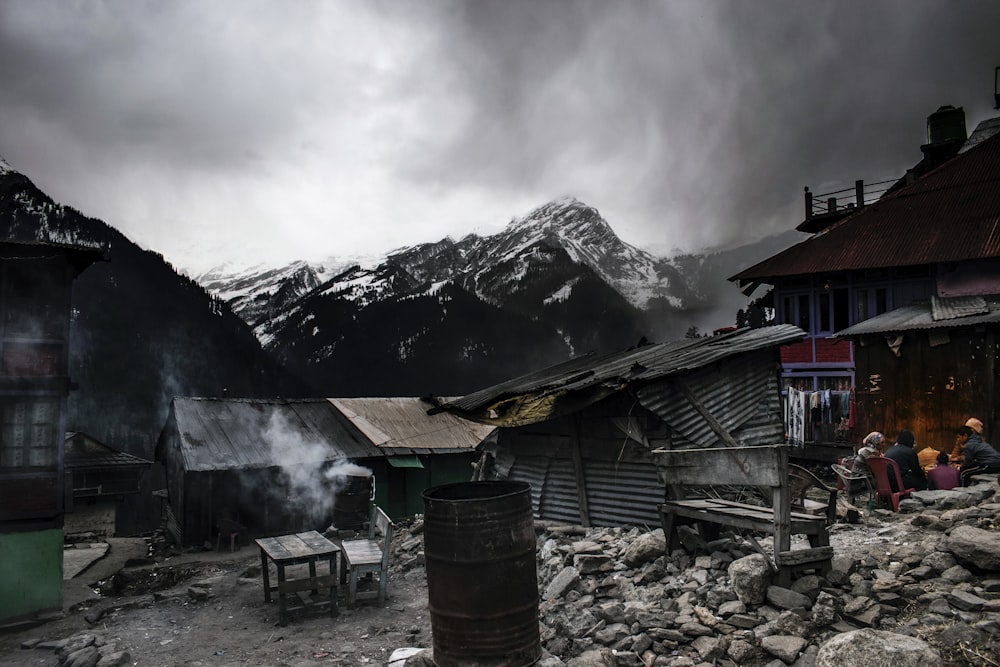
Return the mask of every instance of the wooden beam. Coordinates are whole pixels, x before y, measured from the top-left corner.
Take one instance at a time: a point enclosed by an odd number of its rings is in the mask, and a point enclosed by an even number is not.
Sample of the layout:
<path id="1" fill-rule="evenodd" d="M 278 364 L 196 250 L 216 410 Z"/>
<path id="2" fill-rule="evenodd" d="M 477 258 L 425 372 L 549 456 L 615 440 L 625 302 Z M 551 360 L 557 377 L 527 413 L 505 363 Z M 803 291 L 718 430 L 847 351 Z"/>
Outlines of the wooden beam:
<path id="1" fill-rule="evenodd" d="M 675 386 L 702 417 L 710 427 L 715 434 L 726 444 L 731 447 L 739 447 L 740 445 L 726 429 L 713 416 L 699 399 L 683 381 L 675 378 L 673 382 Z"/>
<path id="2" fill-rule="evenodd" d="M 586 527 L 590 527 L 591 525 L 584 472 L 583 468 L 580 417 L 579 412 L 571 417 L 572 429 L 572 453 L 575 472 L 579 506 L 579 512 L 581 524 Z"/>

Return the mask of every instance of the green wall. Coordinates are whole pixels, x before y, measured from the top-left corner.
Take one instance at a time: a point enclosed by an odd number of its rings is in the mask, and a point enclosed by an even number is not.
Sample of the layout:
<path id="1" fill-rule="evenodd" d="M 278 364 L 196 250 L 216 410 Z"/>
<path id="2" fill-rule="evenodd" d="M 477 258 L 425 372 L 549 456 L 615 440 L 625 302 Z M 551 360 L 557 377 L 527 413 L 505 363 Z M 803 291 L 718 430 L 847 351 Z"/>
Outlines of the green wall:
<path id="1" fill-rule="evenodd" d="M 35 532 L 0 533 L 0 622 L 29 617 L 37 613 L 61 609 L 63 600 L 63 529 L 49 529 Z"/>

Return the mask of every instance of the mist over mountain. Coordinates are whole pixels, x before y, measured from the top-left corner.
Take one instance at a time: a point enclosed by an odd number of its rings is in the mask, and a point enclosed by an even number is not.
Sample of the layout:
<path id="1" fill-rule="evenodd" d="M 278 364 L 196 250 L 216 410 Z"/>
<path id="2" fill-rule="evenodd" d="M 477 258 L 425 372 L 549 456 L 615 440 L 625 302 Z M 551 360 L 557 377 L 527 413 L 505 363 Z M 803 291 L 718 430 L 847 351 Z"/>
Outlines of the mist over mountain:
<path id="1" fill-rule="evenodd" d="M 247 321 L 266 349 L 295 372 L 330 395 L 461 394 L 586 352 L 622 349 L 640 341 L 682 338 L 692 326 L 704 332 L 735 323 L 736 313 L 748 300 L 725 278 L 794 241 L 794 233 L 749 247 L 704 254 L 661 258 L 623 242 L 597 210 L 571 197 L 544 204 L 492 236 L 468 235 L 457 241 L 448 238 L 394 251 L 373 266 L 354 265 L 323 281 L 341 265 L 335 260 L 319 264 L 295 263 L 289 266 L 229 275 L 216 270 L 197 279 Z"/>
<path id="2" fill-rule="evenodd" d="M 244 321 L 222 300 L 209 294 L 199 283 L 181 275 L 156 252 L 141 249 L 115 229 L 72 208 L 55 203 L 24 176 L 0 160 L 0 239 L 73 244 L 107 249 L 109 261 L 92 264 L 73 283 L 69 376 L 79 387 L 70 393 L 67 429 L 86 432 L 115 446 L 151 459 L 152 446 L 165 421 L 169 401 L 175 396 L 242 396 L 307 395 L 312 392 L 264 351 Z"/>

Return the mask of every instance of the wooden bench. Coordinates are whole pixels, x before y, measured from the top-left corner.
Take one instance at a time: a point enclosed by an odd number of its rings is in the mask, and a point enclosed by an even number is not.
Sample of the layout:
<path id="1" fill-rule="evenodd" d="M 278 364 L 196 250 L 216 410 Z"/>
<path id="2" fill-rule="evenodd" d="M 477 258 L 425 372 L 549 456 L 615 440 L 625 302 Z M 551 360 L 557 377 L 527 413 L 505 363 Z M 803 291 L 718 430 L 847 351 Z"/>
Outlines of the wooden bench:
<path id="1" fill-rule="evenodd" d="M 683 523 L 695 524 L 703 538 L 711 540 L 722 526 L 772 534 L 774 541 L 774 568 L 781 584 L 788 585 L 794 572 L 813 570 L 824 574 L 829 571 L 833 551 L 829 543 L 828 523 L 831 511 L 835 511 L 835 490 L 829 499 L 833 506 L 816 515 L 793 506 L 793 486 L 799 498 L 806 498 L 800 474 L 794 485 L 790 483 L 787 445 L 770 446 L 693 449 L 656 449 L 652 453 L 657 464 L 659 477 L 667 488 L 667 500 L 658 506 L 669 550 L 677 546 L 676 526 Z M 717 492 L 692 496 L 690 487 L 761 487 L 765 495 L 771 498 L 771 507 L 722 498 Z M 810 548 L 791 550 L 791 535 L 808 535 Z M 824 486 L 825 492 L 832 490 Z"/>

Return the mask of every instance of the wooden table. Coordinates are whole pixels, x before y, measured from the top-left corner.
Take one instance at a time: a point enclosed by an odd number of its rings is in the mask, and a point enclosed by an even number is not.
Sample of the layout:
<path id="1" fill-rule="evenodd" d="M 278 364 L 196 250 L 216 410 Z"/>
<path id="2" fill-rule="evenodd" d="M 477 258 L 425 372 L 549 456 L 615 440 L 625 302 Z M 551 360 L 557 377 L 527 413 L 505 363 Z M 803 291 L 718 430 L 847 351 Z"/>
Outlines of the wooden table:
<path id="1" fill-rule="evenodd" d="M 265 602 L 271 602 L 271 592 L 277 592 L 279 607 L 279 625 L 286 626 L 289 613 L 302 610 L 310 605 L 300 604 L 289 605 L 289 594 L 309 590 L 317 596 L 320 589 L 329 589 L 329 600 L 317 601 L 310 606 L 316 609 L 329 608 L 331 617 L 338 613 L 337 598 L 339 579 L 339 562 L 340 548 L 316 531 L 306 532 L 258 539 L 254 540 L 260 549 Z M 286 578 L 285 567 L 298 564 L 308 564 L 309 578 L 290 580 Z M 276 565 L 278 585 L 271 587 L 269 575 L 268 559 Z M 316 563 L 325 560 L 328 564 L 328 574 L 317 575 Z"/>

